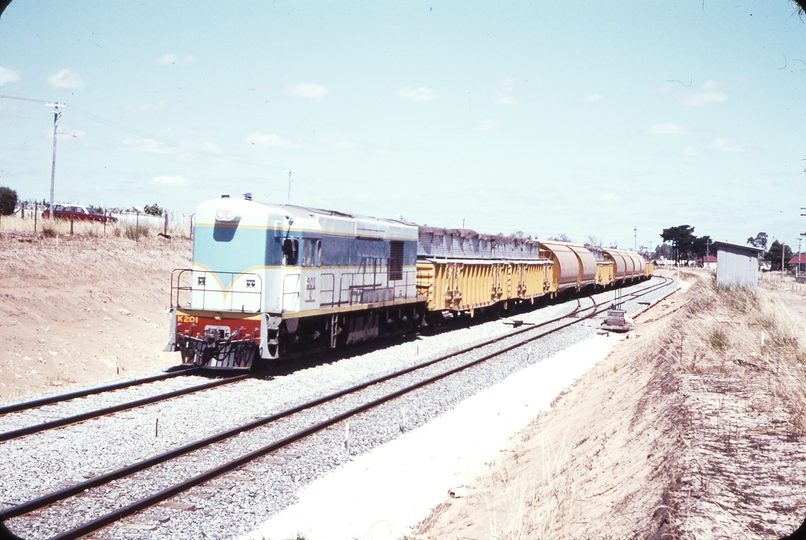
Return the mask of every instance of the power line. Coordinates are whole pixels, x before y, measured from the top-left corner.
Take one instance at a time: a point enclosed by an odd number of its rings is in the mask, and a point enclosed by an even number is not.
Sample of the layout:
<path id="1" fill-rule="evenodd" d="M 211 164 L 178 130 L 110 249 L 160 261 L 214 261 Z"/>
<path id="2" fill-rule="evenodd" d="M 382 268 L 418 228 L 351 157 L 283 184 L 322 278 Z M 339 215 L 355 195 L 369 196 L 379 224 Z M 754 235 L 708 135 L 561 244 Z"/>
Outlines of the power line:
<path id="1" fill-rule="evenodd" d="M 12 96 L 4 95 L 0 95 L 0 98 L 6 99 L 10 99 L 26 101 L 48 104 L 48 103 L 52 103 L 52 101 L 40 100 L 28 98 Z"/>
<path id="2" fill-rule="evenodd" d="M 276 169 L 286 171 L 283 166 L 268 164 L 262 164 L 250 161 L 229 158 L 200 150 L 191 149 L 169 142 L 160 139 L 124 125 L 93 114 L 75 106 L 71 106 L 71 110 L 78 114 L 78 115 L 121 131 L 136 135 L 175 149 L 184 152 L 192 153 L 213 159 L 220 159 L 235 163 L 263 168 Z M 27 101 L 38 103 L 42 103 L 47 105 L 53 103 L 52 101 L 41 100 L 14 96 L 0 95 L 0 98 Z"/>

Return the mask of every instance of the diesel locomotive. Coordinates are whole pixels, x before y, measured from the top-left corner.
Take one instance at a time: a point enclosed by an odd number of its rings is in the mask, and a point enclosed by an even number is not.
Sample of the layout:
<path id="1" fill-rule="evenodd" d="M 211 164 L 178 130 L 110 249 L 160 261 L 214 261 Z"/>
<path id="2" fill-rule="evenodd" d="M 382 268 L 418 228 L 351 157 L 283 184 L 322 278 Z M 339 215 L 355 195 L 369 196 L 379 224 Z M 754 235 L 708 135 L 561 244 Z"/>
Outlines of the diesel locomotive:
<path id="1" fill-rule="evenodd" d="M 183 363 L 214 369 L 248 369 L 257 361 L 287 358 L 362 342 L 383 336 L 415 331 L 422 326 L 437 324 L 446 314 L 474 316 L 480 310 L 506 310 L 516 305 L 569 293 L 622 285 L 651 277 L 652 265 L 636 253 L 610 249 L 592 251 L 580 245 L 498 235 L 483 235 L 471 230 L 422 227 L 410 223 L 296 206 L 259 203 L 246 196 L 242 199 L 225 197 L 200 203 L 194 217 L 192 268 L 174 270 L 171 280 L 170 336 L 166 351 L 180 351 Z"/>

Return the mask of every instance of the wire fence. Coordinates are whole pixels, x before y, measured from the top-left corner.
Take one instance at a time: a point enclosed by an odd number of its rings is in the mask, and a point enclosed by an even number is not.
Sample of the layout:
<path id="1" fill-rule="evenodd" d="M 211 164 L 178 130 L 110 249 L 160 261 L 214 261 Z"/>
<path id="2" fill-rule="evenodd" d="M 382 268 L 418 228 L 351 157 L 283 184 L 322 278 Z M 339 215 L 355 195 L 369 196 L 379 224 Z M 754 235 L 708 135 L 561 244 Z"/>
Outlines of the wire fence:
<path id="1" fill-rule="evenodd" d="M 165 233 L 181 233 L 190 236 L 192 233 L 194 216 L 179 211 L 167 210 L 160 216 L 150 215 L 136 209 L 131 210 L 105 212 L 104 215 L 116 218 L 118 226 L 145 227 Z M 47 218 L 42 215 L 48 209 L 48 205 L 29 202 L 19 202 L 16 206 L 13 216 L 23 221 L 40 222 L 44 223 Z"/>

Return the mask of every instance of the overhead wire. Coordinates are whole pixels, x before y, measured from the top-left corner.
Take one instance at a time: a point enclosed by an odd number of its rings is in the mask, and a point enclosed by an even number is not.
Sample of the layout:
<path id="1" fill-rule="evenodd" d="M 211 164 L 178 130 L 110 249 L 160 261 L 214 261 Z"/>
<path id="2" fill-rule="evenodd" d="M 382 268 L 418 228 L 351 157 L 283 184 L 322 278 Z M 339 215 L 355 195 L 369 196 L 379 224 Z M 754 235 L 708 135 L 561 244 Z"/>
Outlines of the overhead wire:
<path id="1" fill-rule="evenodd" d="M 165 141 L 122 124 L 99 116 L 82 109 L 72 104 L 70 108 L 71 113 L 75 113 L 88 119 L 118 130 L 132 134 L 180 151 L 200 155 L 212 159 L 227 161 L 233 163 L 253 166 L 263 168 L 286 170 L 287 167 L 269 164 L 262 164 L 250 161 L 246 161 L 199 150 L 189 148 L 173 143 Z M 27 101 L 46 104 L 57 103 L 55 102 L 0 94 L 0 98 Z M 65 106 L 65 103 L 58 103 Z"/>

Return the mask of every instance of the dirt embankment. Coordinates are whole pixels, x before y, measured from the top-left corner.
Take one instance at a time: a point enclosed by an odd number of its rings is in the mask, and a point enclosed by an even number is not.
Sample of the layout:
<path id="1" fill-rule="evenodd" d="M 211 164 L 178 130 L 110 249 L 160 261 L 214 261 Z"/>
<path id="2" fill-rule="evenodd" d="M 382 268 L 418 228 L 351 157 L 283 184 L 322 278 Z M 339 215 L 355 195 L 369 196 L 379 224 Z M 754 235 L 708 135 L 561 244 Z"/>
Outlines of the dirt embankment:
<path id="1" fill-rule="evenodd" d="M 792 532 L 806 517 L 806 423 L 803 418 L 806 407 L 802 318 L 792 317 L 802 311 L 805 297 L 763 287 L 754 295 L 743 291 L 717 292 L 709 275 L 687 275 L 690 287 L 641 315 L 636 333 L 560 398 L 552 410 L 536 419 L 474 484 L 459 492 L 459 498 L 448 497 L 419 528 L 417 538 L 505 539 L 564 538 L 776 538 Z"/>
<path id="2" fill-rule="evenodd" d="M 1 233 L 0 238 L 0 400 L 47 391 L 77 383 L 93 382 L 167 367 L 179 362 L 174 354 L 162 353 L 168 334 L 167 308 L 169 304 L 170 274 L 172 269 L 189 267 L 191 247 L 188 239 L 140 238 L 138 242 L 123 238 L 107 237 L 66 236 L 58 238 L 35 237 L 31 234 Z"/>

